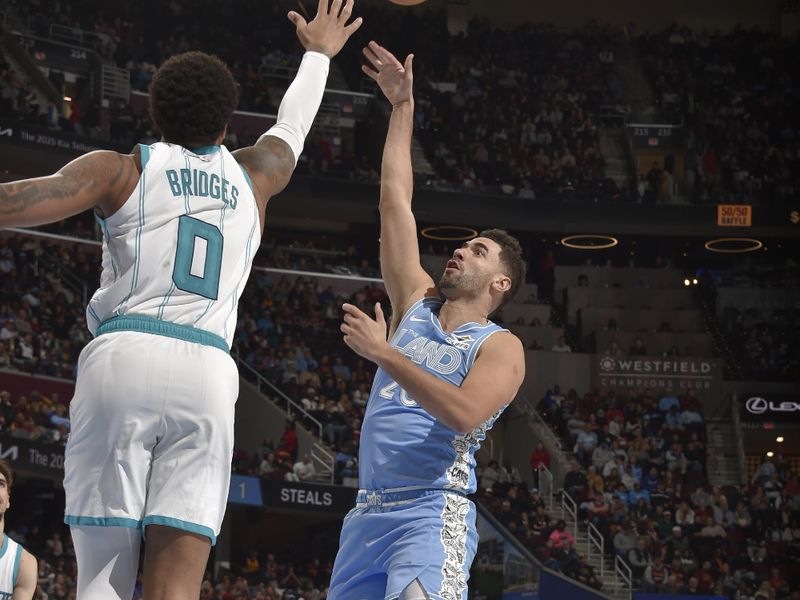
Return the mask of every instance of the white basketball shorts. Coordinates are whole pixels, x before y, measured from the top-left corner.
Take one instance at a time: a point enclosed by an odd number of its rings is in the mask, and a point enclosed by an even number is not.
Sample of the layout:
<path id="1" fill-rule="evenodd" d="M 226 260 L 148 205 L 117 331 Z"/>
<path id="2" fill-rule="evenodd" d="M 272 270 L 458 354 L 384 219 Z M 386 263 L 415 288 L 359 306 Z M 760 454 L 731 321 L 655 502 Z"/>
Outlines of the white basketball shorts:
<path id="1" fill-rule="evenodd" d="M 231 357 L 221 349 L 190 341 L 146 333 L 125 331 L 101 335 L 89 343 L 80 354 L 75 394 L 70 406 L 71 430 L 65 454 L 66 523 L 70 525 L 121 526 L 144 530 L 150 524 L 169 526 L 207 536 L 214 545 L 224 514 L 228 495 L 233 447 L 234 413 L 239 384 L 237 368 Z"/>

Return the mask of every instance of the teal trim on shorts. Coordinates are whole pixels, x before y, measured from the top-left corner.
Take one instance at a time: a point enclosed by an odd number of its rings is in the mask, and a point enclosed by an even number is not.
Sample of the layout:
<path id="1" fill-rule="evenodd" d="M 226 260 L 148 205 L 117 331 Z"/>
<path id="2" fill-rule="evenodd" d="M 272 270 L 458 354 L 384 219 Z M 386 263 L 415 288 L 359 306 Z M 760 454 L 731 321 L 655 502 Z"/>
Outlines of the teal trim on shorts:
<path id="1" fill-rule="evenodd" d="M 197 155 L 206 155 L 213 154 L 220 151 L 220 145 L 208 145 L 204 146 L 194 149 L 190 149 L 190 151 Z"/>
<path id="2" fill-rule="evenodd" d="M 150 158 L 151 150 L 150 146 L 145 144 L 139 144 L 141 154 L 140 155 L 141 168 L 144 170 L 149 159 Z"/>
<path id="3" fill-rule="evenodd" d="M 222 337 L 204 330 L 185 325 L 181 325 L 140 315 L 123 315 L 108 319 L 97 327 L 96 336 L 114 332 L 127 331 L 141 332 L 173 338 L 200 344 L 217 348 L 229 354 L 230 350 L 227 343 Z"/>
<path id="4" fill-rule="evenodd" d="M 3 534 L 3 539 L 2 546 L 0 546 L 0 559 L 4 556 L 7 551 L 9 544 L 8 540 L 9 540 L 7 534 Z"/>
<path id="5" fill-rule="evenodd" d="M 17 548 L 15 558 L 13 570 L 12 581 L 12 588 L 16 587 L 20 566 L 22 550 L 22 546 L 19 544 L 17 544 Z"/>
<path id="6" fill-rule="evenodd" d="M 64 520 L 65 524 L 72 526 L 88 526 L 111 527 L 124 527 L 134 529 L 142 529 L 142 521 L 129 518 L 115 517 L 95 517 L 81 516 L 65 515 Z"/>
<path id="7" fill-rule="evenodd" d="M 196 534 L 204 536 L 209 538 L 212 546 L 216 544 L 217 537 L 211 528 L 179 519 L 156 515 L 152 515 L 145 517 L 142 525 L 144 529 L 149 525 L 157 525 L 166 526 Z"/>

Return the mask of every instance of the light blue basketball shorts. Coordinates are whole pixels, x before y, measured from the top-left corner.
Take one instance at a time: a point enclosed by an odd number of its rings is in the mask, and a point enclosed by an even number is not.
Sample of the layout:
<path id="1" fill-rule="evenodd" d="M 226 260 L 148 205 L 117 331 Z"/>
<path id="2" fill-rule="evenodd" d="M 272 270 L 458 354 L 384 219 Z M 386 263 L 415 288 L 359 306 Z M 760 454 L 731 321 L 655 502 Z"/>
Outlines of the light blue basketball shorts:
<path id="1" fill-rule="evenodd" d="M 433 600 L 466 600 L 470 566 L 476 554 L 478 538 L 475 522 L 476 512 L 474 504 L 463 495 L 443 490 L 398 490 L 377 492 L 359 491 L 356 505 L 345 518 L 341 534 L 339 551 L 335 562 L 329 594 L 329 600 L 393 600 L 417 578 Z"/>

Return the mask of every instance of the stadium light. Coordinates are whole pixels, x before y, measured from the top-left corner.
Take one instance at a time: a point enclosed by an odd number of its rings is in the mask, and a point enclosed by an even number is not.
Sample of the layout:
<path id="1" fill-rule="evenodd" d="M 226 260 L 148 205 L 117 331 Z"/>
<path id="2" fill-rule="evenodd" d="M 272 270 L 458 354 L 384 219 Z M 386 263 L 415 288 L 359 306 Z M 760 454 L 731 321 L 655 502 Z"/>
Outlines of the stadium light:
<path id="1" fill-rule="evenodd" d="M 783 436 L 779 436 L 776 438 L 776 442 L 778 443 L 782 443 L 784 442 L 784 438 Z"/>
<path id="2" fill-rule="evenodd" d="M 690 284 L 690 280 L 688 279 L 684 279 L 684 285 L 688 287 Z"/>
<path id="3" fill-rule="evenodd" d="M 693 286 L 698 284 L 698 281 L 695 277 L 692 281 Z"/>
<path id="4" fill-rule="evenodd" d="M 772 458 L 774 455 L 775 454 L 771 451 L 768 451 L 766 454 L 767 457 Z"/>

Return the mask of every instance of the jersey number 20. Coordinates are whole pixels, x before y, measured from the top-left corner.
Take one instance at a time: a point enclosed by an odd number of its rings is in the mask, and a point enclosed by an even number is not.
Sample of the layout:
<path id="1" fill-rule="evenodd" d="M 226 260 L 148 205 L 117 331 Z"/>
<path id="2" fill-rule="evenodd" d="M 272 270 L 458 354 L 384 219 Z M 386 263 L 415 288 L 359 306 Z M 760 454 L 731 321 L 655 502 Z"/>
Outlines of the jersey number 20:
<path id="1" fill-rule="evenodd" d="M 401 388 L 397 382 L 392 381 L 392 382 L 382 388 L 379 392 L 379 396 L 383 398 L 390 399 L 394 397 L 396 389 L 400 388 L 400 402 L 404 405 L 410 407 L 414 407 L 418 406 L 417 402 L 402 388 Z"/>
<path id="2" fill-rule="evenodd" d="M 179 217 L 178 240 L 172 279 L 177 288 L 213 300 L 217 300 L 221 268 L 223 245 L 223 236 L 219 229 L 213 225 L 186 215 Z M 205 260 L 200 271 L 199 265 L 195 265 L 195 273 L 192 269 L 198 246 L 203 244 L 199 240 L 205 240 Z M 195 274 L 199 270 L 201 274 Z"/>

